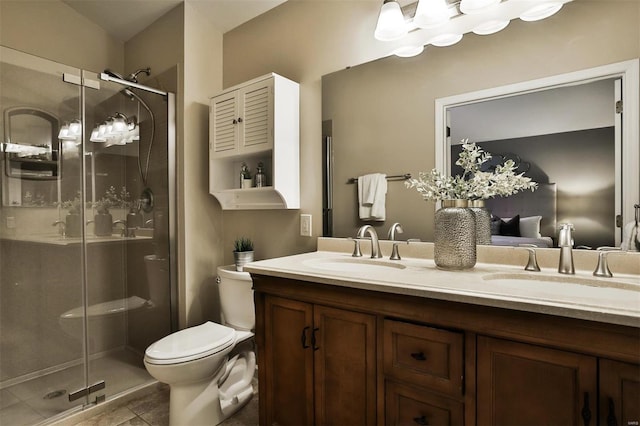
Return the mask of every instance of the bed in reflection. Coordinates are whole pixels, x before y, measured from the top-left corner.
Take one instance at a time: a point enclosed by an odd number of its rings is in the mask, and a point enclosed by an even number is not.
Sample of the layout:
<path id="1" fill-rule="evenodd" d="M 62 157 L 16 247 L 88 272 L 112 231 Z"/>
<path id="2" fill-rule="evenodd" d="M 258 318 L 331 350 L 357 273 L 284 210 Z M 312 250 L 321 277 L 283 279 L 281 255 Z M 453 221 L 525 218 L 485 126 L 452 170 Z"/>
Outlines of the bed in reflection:
<path id="1" fill-rule="evenodd" d="M 492 233 L 492 245 L 509 246 L 517 246 L 521 244 L 532 244 L 538 247 L 554 247 L 556 228 L 556 218 L 557 190 L 555 182 L 550 184 L 540 184 L 534 192 L 524 191 L 508 197 L 499 197 L 486 200 L 486 206 L 492 215 L 491 229 Z"/>

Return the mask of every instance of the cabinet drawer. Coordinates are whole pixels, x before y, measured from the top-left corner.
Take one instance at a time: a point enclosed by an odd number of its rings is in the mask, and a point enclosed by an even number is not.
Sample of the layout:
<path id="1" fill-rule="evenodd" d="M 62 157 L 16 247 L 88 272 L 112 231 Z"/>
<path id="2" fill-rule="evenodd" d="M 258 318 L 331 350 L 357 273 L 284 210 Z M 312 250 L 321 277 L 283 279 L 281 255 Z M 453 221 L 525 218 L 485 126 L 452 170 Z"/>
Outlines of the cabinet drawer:
<path id="1" fill-rule="evenodd" d="M 409 425 L 413 426 L 428 425 L 463 425 L 463 403 L 444 397 L 391 382 L 387 382 L 385 392 L 386 425 Z"/>
<path id="2" fill-rule="evenodd" d="M 386 376 L 448 394 L 454 396 L 461 396 L 463 392 L 463 334 L 424 326 L 389 320 L 384 321 L 384 371 Z"/>

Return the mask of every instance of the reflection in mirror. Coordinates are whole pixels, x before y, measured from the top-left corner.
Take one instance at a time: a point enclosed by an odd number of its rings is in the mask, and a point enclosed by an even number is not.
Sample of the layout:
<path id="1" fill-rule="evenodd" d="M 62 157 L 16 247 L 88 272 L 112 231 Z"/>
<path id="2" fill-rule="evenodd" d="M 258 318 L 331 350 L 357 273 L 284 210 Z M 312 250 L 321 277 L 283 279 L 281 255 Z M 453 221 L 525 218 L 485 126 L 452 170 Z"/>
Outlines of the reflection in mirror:
<path id="1" fill-rule="evenodd" d="M 534 224 L 531 238 L 546 238 L 547 242 L 555 246 L 556 225 L 564 221 L 573 222 L 576 228 L 576 246 L 620 245 L 622 215 L 637 197 L 638 177 L 638 143 L 632 122 L 637 128 L 638 116 L 632 99 L 624 117 L 615 113 L 615 82 L 622 78 L 624 96 L 638 99 L 632 78 L 637 72 L 637 60 L 592 69 L 603 74 L 598 78 L 584 76 L 589 70 L 547 78 L 543 87 L 523 89 L 527 82 L 444 98 L 434 98 L 419 62 L 410 63 L 386 58 L 322 77 L 323 134 L 331 137 L 332 150 L 322 160 L 332 165 L 331 188 L 332 225 L 324 234 L 339 237 L 353 237 L 360 226 L 369 223 L 358 218 L 358 194 L 356 185 L 348 185 L 349 178 L 372 173 L 399 174 L 429 172 L 434 166 L 445 173 L 451 173 L 452 158 L 457 158 L 456 145 L 462 139 L 488 144 L 485 149 L 504 158 L 517 157 L 529 176 L 542 185 L 535 198 L 522 202 L 517 196 L 506 198 L 510 203 L 499 205 L 498 199 L 493 206 L 497 216 L 507 220 L 518 214 Z M 401 239 L 418 238 L 432 242 L 434 203 L 425 203 L 415 191 L 407 190 L 402 183 L 389 182 L 386 197 L 386 220 L 373 222 L 379 235 L 386 235 L 389 224 L 400 221 L 405 231 Z M 509 105 L 486 115 L 487 99 L 509 97 Z M 586 89 L 559 86 L 579 86 L 597 80 L 594 91 L 579 95 L 566 91 Z M 539 233 L 535 216 L 542 216 Z M 630 173 L 622 175 L 621 161 Z M 435 142 L 431 143 L 434 126 L 436 131 Z M 485 93 L 499 89 L 500 93 L 490 95 Z M 468 113 L 457 118 L 455 113 Z"/>
<path id="2" fill-rule="evenodd" d="M 575 228 L 575 245 L 594 247 L 619 245 L 620 241 L 616 239 L 615 216 L 621 211 L 615 200 L 620 200 L 620 186 L 615 186 L 616 164 L 616 153 L 620 155 L 620 138 L 616 139 L 614 102 L 617 79 L 605 79 L 599 81 L 463 105 L 447 109 L 449 127 L 450 169 L 452 175 L 462 174 L 462 169 L 454 163 L 461 149 L 460 138 L 469 138 L 485 151 L 492 154 L 492 158 L 487 164 L 491 167 L 511 158 L 518 166 L 518 173 L 524 173 L 540 185 L 535 192 L 525 191 L 513 196 L 488 199 L 485 204 L 494 217 L 496 223 L 493 230 L 492 245 L 534 244 L 541 247 L 553 247 L 557 232 L 557 223 L 573 223 Z M 510 221 L 519 221 L 519 226 L 504 227 Z M 501 223 L 505 229 L 500 231 Z"/>
<path id="3" fill-rule="evenodd" d="M 58 139 L 59 121 L 56 116 L 40 108 L 22 106 L 7 108 L 4 112 L 4 141 L 2 145 L 4 174 L 7 176 L 3 192 L 3 204 L 7 205 L 31 207 L 52 205 L 58 201 L 56 179 L 61 175 L 60 144 Z"/>
<path id="4" fill-rule="evenodd" d="M 4 115 L 5 142 L 2 144 L 5 155 L 5 173 L 9 177 L 37 180 L 41 179 L 48 180 L 56 179 L 59 174 L 59 148 L 58 135 L 59 121 L 54 115 L 38 108 L 26 107 L 16 107 L 6 109 Z"/>

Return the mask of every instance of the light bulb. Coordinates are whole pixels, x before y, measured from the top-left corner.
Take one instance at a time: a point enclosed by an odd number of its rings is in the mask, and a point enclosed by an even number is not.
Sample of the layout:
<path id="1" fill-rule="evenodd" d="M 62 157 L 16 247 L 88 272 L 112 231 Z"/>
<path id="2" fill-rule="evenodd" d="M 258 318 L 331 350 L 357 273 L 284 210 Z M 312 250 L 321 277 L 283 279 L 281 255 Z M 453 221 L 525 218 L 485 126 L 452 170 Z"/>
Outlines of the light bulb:
<path id="1" fill-rule="evenodd" d="M 427 29 L 436 28 L 445 24 L 449 21 L 450 15 L 446 0 L 419 0 L 413 21 L 414 24 L 420 28 Z"/>
<path id="2" fill-rule="evenodd" d="M 406 35 L 408 31 L 400 5 L 395 0 L 387 0 L 382 6 L 380 11 L 374 35 L 377 40 L 384 41 L 390 41 L 399 39 Z"/>
<path id="3" fill-rule="evenodd" d="M 551 16 L 556 13 L 562 8 L 563 4 L 559 2 L 546 2 L 535 6 L 523 13 L 520 17 L 521 20 L 530 22 L 535 21 L 541 20 Z"/>
<path id="4" fill-rule="evenodd" d="M 398 48 L 393 52 L 396 56 L 403 57 L 411 57 L 416 56 L 420 54 L 424 51 L 424 46 L 420 45 L 416 46 L 417 45 L 406 45 L 408 46 L 403 46 Z"/>
<path id="5" fill-rule="evenodd" d="M 473 29 L 473 33 L 480 35 L 487 35 L 496 33 L 507 27 L 510 22 L 509 20 L 490 20 L 479 25 Z"/>
<path id="6" fill-rule="evenodd" d="M 453 45 L 459 42 L 464 36 L 460 34 L 448 33 L 450 34 L 442 34 L 431 39 L 429 43 L 435 46 L 440 47 L 444 47 Z"/>

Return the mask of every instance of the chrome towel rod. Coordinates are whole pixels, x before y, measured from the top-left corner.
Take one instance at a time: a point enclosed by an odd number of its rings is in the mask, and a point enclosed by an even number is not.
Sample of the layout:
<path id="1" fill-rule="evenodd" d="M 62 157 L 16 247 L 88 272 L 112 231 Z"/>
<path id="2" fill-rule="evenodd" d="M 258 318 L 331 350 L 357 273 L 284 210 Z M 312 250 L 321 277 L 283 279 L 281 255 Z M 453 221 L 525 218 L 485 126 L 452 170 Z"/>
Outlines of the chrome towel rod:
<path id="1" fill-rule="evenodd" d="M 411 178 L 412 177 L 410 173 L 406 173 L 408 174 L 396 175 L 391 175 L 386 177 L 387 180 L 407 180 Z M 356 183 L 359 179 L 356 177 L 352 177 L 347 180 L 347 183 L 350 184 Z"/>

